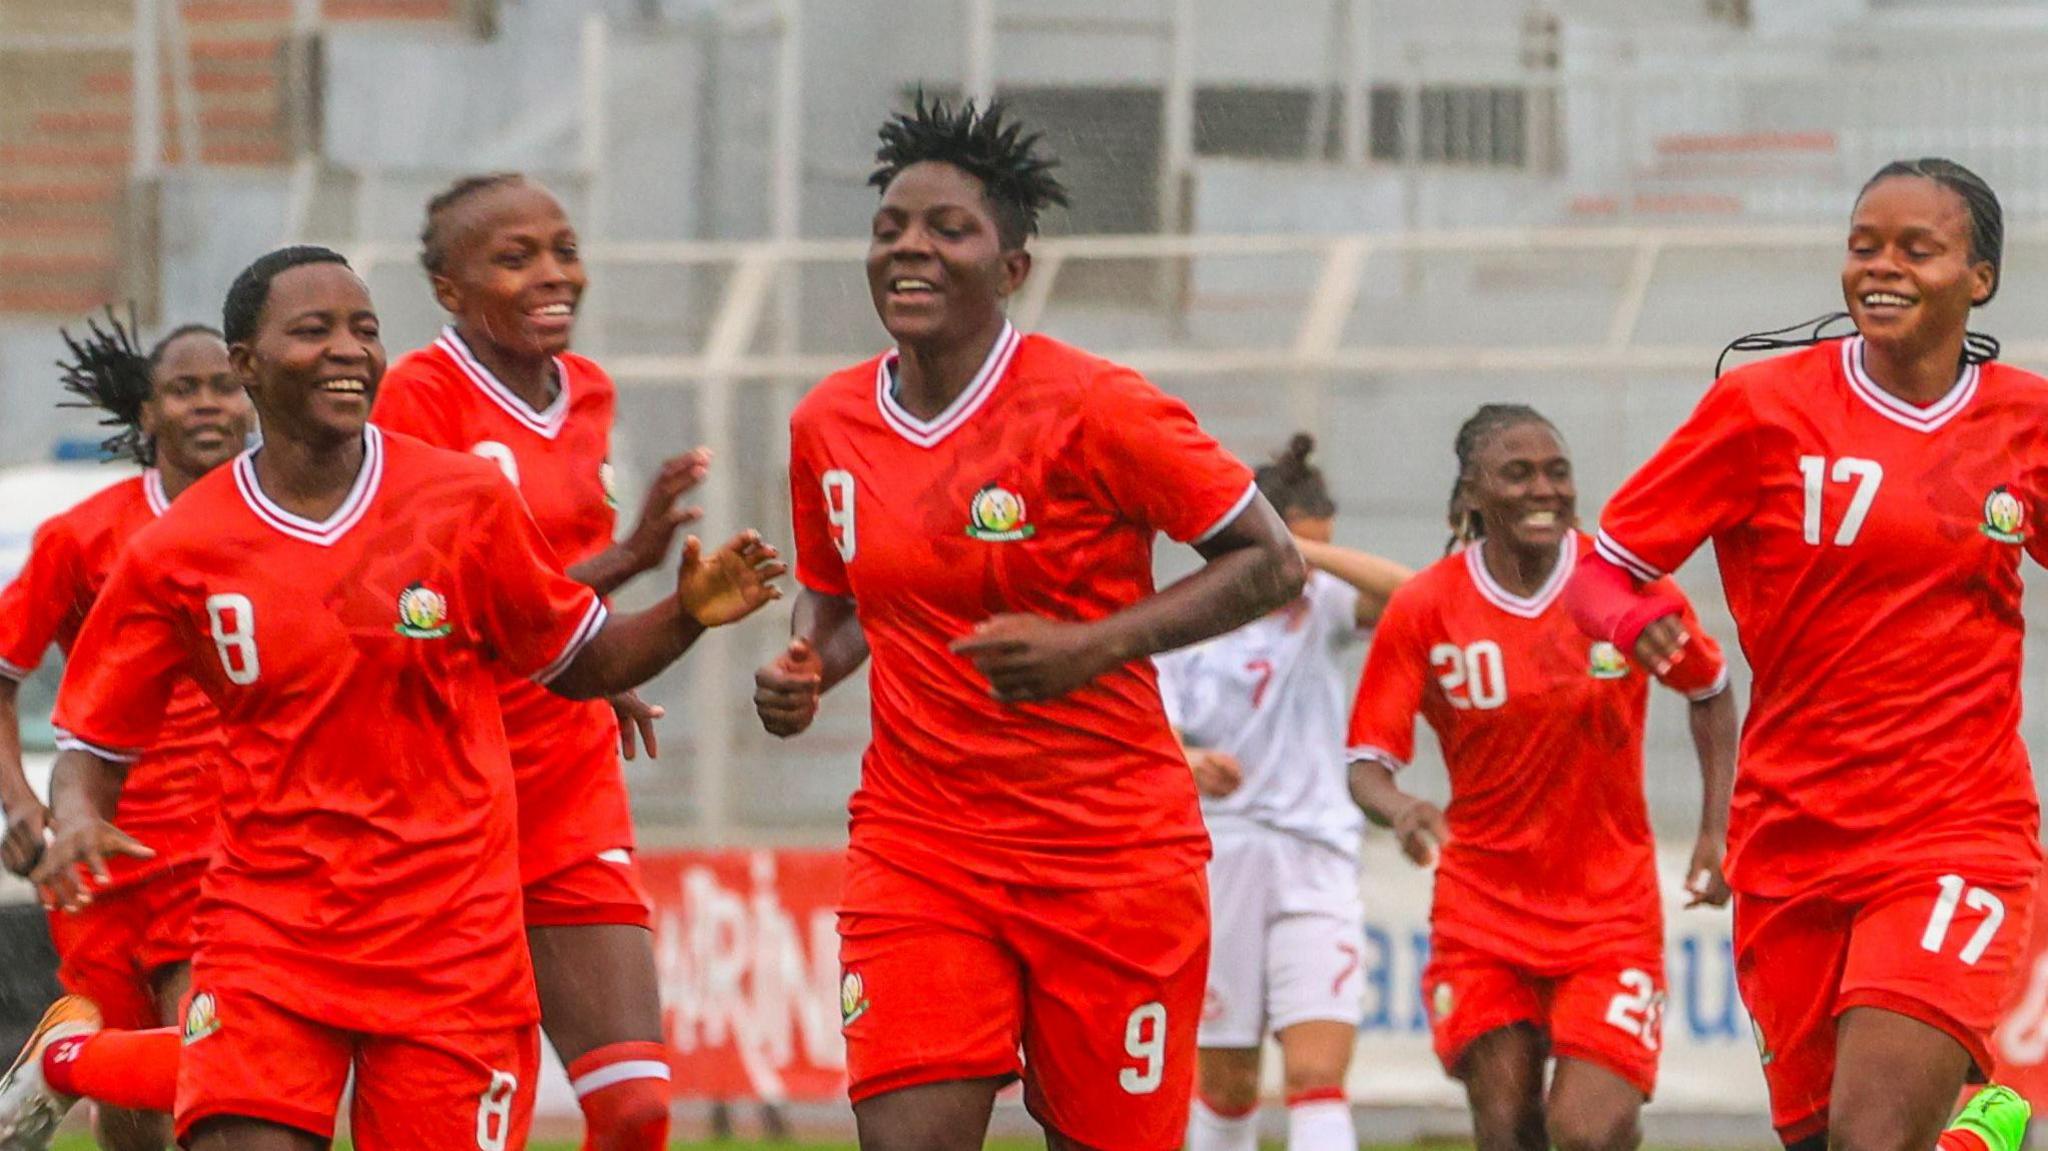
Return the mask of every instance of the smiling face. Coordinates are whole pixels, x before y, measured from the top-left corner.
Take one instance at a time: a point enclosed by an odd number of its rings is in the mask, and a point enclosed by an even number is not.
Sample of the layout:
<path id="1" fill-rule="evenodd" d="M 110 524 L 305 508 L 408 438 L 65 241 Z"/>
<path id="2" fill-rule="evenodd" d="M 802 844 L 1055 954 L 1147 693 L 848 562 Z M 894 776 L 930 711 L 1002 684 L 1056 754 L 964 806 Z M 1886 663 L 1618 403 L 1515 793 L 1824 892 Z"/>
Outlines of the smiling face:
<path id="1" fill-rule="evenodd" d="M 588 282 L 577 235 L 559 201 L 539 184 L 517 181 L 488 188 L 453 206 L 443 272 L 432 276 L 436 299 L 470 336 L 487 340 L 508 355 L 527 360 L 551 358 L 569 348 L 576 313 Z"/>
<path id="2" fill-rule="evenodd" d="M 1518 551 L 1536 553 L 1557 548 L 1576 522 L 1576 493 L 1570 457 L 1557 433 L 1547 424 L 1531 421 L 1507 426 L 1488 437 L 1474 453 L 1472 474 L 1465 482 L 1464 504 L 1481 515 L 1487 538 L 1504 542 Z"/>
<path id="3" fill-rule="evenodd" d="M 286 269 L 272 278 L 252 338 L 229 349 L 235 370 L 259 410 L 267 438 L 281 438 L 322 448 L 360 438 L 386 365 L 377 318 L 367 287 L 351 269 L 338 263 L 310 263 Z"/>
<path id="4" fill-rule="evenodd" d="M 866 266 L 872 301 L 883 325 L 899 345 L 942 345 L 975 337 L 999 317 L 1004 300 L 1023 284 L 1031 259 L 1022 248 L 1004 250 L 984 187 L 976 177 L 950 163 L 927 161 L 908 166 L 889 183 L 873 220 Z"/>
<path id="5" fill-rule="evenodd" d="M 1878 181 L 1861 196 L 1853 214 L 1842 276 L 1844 299 L 1858 330 L 1868 341 L 1917 350 L 1960 339 L 1972 307 L 1990 297 L 1996 276 L 1990 263 L 1972 256 L 1970 211 L 1962 196 L 1932 179 L 1902 174 Z"/>
<path id="6" fill-rule="evenodd" d="M 211 332 L 195 331 L 175 338 L 161 350 L 151 371 L 152 394 L 141 410 L 141 431 L 154 443 L 159 464 L 192 477 L 203 474 L 242 451 L 255 417 L 248 394 L 233 372 L 225 342 Z"/>

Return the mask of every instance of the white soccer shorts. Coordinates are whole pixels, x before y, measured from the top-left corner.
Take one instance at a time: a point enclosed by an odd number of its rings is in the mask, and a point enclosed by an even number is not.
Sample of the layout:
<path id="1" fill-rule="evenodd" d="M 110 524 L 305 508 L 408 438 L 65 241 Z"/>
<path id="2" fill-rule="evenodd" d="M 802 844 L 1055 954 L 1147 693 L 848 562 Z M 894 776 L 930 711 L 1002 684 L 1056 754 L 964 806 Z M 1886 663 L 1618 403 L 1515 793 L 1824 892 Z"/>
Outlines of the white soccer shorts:
<path id="1" fill-rule="evenodd" d="M 1212 948 L 1206 996 L 1197 1042 L 1206 1049 L 1259 1047 L 1265 1036 L 1301 1022 L 1330 1020 L 1357 1026 L 1362 1017 L 1363 913 L 1356 862 L 1331 848 L 1255 825 L 1242 825 L 1216 833 L 1209 871 L 1212 912 Z"/>

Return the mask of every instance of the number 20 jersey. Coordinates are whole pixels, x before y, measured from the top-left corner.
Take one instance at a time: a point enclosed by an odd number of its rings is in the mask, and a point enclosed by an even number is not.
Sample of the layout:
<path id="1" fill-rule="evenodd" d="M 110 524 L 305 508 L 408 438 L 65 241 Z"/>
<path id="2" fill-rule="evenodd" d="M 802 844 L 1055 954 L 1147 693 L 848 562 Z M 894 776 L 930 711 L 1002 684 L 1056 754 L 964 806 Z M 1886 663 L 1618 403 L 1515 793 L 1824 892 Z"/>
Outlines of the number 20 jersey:
<path id="1" fill-rule="evenodd" d="M 1862 339 L 1852 337 L 1746 366 L 1718 380 L 1692 415 L 1610 501 L 1602 516 L 1600 555 L 1645 579 L 1673 569 L 1710 538 L 1754 681 L 1731 819 L 1729 877 L 1738 891 L 1782 897 L 1834 878 L 1863 877 L 1911 866 L 1968 867 L 1984 879 L 2025 880 L 2039 867 L 2038 808 L 2026 750 L 2018 734 L 2023 637 L 2021 552 L 2048 558 L 2040 532 L 2048 475 L 2048 381 L 1997 362 L 1965 368 L 1946 397 L 1922 407 L 1883 392 L 1866 373 Z"/>
<path id="2" fill-rule="evenodd" d="M 1202 866 L 1209 849 L 1190 772 L 1170 731 L 1149 659 L 1124 664 L 1056 700 L 1013 705 L 995 702 L 981 673 L 948 646 L 994 615 L 1018 612 L 1077 622 L 1107 617 L 1153 592 L 1152 552 L 1156 532 L 1196 542 L 1225 527 L 1254 497 L 1251 472 L 1202 431 L 1185 405 L 1123 368 L 1043 336 L 1020 335 L 1006 325 L 979 372 L 951 407 L 928 422 L 903 409 L 890 392 L 893 353 L 834 374 L 809 393 L 792 416 L 790 467 L 797 578 L 808 590 L 853 599 L 871 652 L 872 735 L 851 809 L 851 845 L 908 867 L 930 858 L 1005 882 L 1055 887 L 1104 887 L 1161 880 Z"/>

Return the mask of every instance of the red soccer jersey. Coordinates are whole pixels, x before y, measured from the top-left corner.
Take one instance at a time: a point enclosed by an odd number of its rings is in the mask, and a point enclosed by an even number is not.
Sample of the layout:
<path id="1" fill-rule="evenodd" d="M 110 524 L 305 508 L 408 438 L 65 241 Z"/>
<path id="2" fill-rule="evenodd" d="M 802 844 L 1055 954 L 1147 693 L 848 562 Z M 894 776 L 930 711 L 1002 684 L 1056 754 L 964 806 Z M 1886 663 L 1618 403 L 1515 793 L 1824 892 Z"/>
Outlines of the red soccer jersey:
<path id="1" fill-rule="evenodd" d="M 1436 934 L 1539 970 L 1577 962 L 1588 950 L 1662 931 L 1654 851 L 1643 785 L 1643 746 L 1648 677 L 1611 644 L 1587 639 L 1559 601 L 1578 560 L 1592 549 L 1591 539 L 1576 532 L 1567 539 L 1553 574 L 1532 598 L 1511 595 L 1486 572 L 1478 545 L 1433 564 L 1396 592 L 1381 618 L 1358 691 L 1347 742 L 1350 760 L 1371 759 L 1398 770 L 1414 756 L 1414 719 L 1419 711 L 1438 735 L 1450 777 L 1449 842 L 1441 848 L 1432 920 Z M 1686 623 L 1715 665 L 1711 693 L 1726 688 L 1726 667 L 1716 646 L 1686 607 Z"/>
<path id="2" fill-rule="evenodd" d="M 126 542 L 169 507 L 159 473 L 151 468 L 140 476 L 112 485 L 39 527 L 26 566 L 0 596 L 0 676 L 20 681 L 35 669 L 52 643 L 68 653 Z M 117 886 L 205 857 L 212 848 L 224 742 L 216 709 L 189 675 L 175 672 L 157 735 L 130 769 L 114 820 L 119 828 L 157 852 L 152 860 L 119 857 L 108 864 Z"/>
<path id="3" fill-rule="evenodd" d="M 1710 538 L 1754 679 L 1731 820 L 1730 880 L 1741 891 L 1784 897 L 1830 877 L 1889 872 L 1904 863 L 1967 863 L 1985 878 L 2025 879 L 2039 865 L 2038 807 L 2027 755 L 2018 734 L 2022 640 L 2020 550 L 2048 557 L 2037 528 L 2048 489 L 2048 381 L 1998 363 L 1965 369 L 1948 396 L 1923 409 L 1884 393 L 1863 371 L 1859 337 L 1744 366 L 1717 381 L 1692 416 L 1610 501 L 1603 514 L 1600 555 L 1645 579 L 1673 569 Z"/>
<path id="4" fill-rule="evenodd" d="M 381 427 L 493 460 L 520 491 L 544 538 L 565 567 L 592 557 L 613 544 L 615 512 L 608 458 L 615 403 L 614 384 L 594 361 L 568 353 L 556 359 L 561 388 L 554 402 L 538 413 L 487 369 L 450 327 L 430 346 L 405 355 L 388 369 L 375 402 L 372 419 Z M 618 720 L 605 700 L 568 701 L 522 676 L 505 680 L 500 702 L 520 796 L 522 873 L 530 880 L 548 876 L 567 864 L 633 843 L 631 812 L 617 762 Z M 574 819 L 547 818 L 541 835 L 536 820 L 573 810 Z"/>
<path id="5" fill-rule="evenodd" d="M 996 703 L 983 676 L 947 646 L 993 615 L 1015 611 L 1080 622 L 1108 616 L 1152 593 L 1153 536 L 1198 542 L 1228 524 L 1254 496 L 1250 471 L 1201 430 L 1186 407 L 1131 371 L 1042 336 L 1020 336 L 1007 326 L 975 378 L 946 411 L 926 422 L 905 411 L 892 396 L 893 352 L 828 377 L 801 402 L 792 419 L 791 482 L 798 579 L 811 590 L 854 599 L 871 653 L 872 739 L 851 805 L 852 845 L 913 866 L 918 857 L 939 857 L 1003 881 L 1062 887 L 1109 886 L 1166 877 L 1201 865 L 1208 848 L 1191 777 L 1167 724 L 1149 659 L 1127 664 L 1056 700 L 1019 706 Z"/>
<path id="6" fill-rule="evenodd" d="M 343 504 L 323 523 L 294 516 L 266 498 L 247 455 L 196 483 L 160 521 L 136 535 L 79 637 L 59 695 L 58 720 L 70 745 L 112 756 L 153 744 L 174 672 L 192 673 L 219 708 L 228 743 L 219 846 L 202 890 L 194 979 L 202 986 L 241 988 L 329 1026 L 382 1034 L 522 1026 L 538 1017 L 521 925 L 512 776 L 496 702 L 500 674 L 555 675 L 602 625 L 606 611 L 592 592 L 561 575 L 526 511 L 494 466 L 370 427 L 361 475 Z"/>

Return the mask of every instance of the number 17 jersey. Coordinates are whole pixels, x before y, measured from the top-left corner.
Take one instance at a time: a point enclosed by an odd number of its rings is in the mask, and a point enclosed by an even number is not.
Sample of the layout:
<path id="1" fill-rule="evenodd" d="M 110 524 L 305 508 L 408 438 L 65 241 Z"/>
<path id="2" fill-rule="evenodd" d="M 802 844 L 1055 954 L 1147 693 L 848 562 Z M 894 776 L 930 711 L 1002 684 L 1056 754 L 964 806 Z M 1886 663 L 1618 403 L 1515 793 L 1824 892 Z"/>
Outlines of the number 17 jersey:
<path id="1" fill-rule="evenodd" d="M 1785 897 L 1824 881 L 1890 874 L 1905 866 L 1968 866 L 1988 879 L 2026 880 L 2039 865 L 2038 808 L 2027 753 L 2018 734 L 2023 637 L 2020 556 L 2048 557 L 2039 529 L 2048 489 L 2048 381 L 2003 364 L 1967 365 L 1945 397 L 1921 407 L 1884 392 L 1867 374 L 1862 339 L 1852 337 L 1746 366 L 1718 380 L 1694 413 L 1608 503 L 1602 518 L 1600 555 L 1645 580 L 1677 567 L 1705 540 L 1713 541 L 1728 601 L 1755 677 L 1731 816 L 1729 879 L 1739 892 Z"/>

